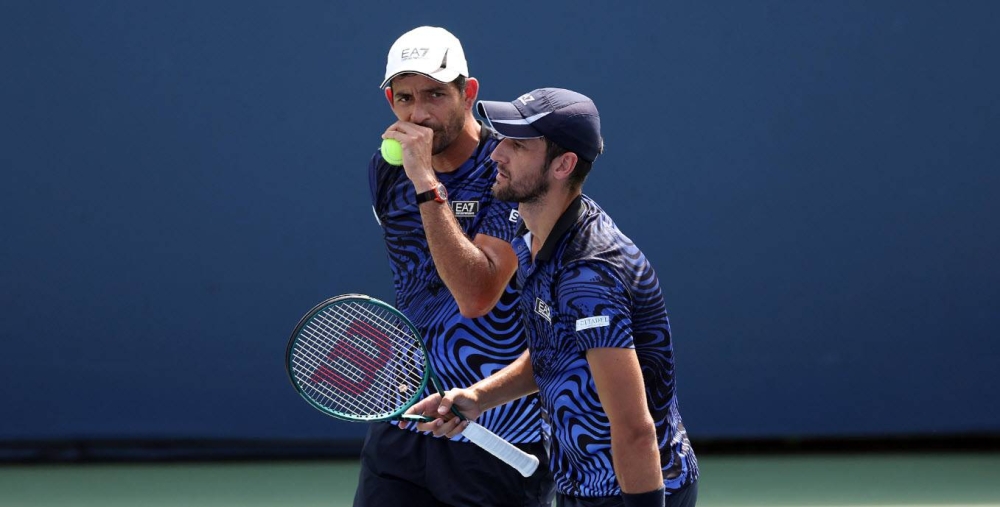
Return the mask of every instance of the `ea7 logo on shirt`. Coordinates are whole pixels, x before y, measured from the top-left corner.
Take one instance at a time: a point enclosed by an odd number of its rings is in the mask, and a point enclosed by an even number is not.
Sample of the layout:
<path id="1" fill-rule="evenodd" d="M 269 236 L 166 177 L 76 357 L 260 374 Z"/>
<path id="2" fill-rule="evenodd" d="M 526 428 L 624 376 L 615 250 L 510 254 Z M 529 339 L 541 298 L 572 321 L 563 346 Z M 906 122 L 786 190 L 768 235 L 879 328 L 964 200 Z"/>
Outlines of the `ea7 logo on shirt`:
<path id="1" fill-rule="evenodd" d="M 455 216 L 459 218 L 464 218 L 475 217 L 479 211 L 479 201 L 451 201 L 450 203 Z"/>
<path id="2" fill-rule="evenodd" d="M 535 306 L 535 312 L 542 317 L 551 324 L 551 309 L 549 305 L 544 301 L 536 297 Z"/>

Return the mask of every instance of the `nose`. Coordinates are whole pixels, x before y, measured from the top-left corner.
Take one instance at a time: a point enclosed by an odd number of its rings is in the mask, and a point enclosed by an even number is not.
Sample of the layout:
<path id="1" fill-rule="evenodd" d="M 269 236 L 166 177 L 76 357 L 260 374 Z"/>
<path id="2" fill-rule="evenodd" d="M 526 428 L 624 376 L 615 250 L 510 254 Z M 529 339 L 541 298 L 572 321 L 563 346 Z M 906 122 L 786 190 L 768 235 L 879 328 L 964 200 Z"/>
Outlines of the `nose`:
<path id="1" fill-rule="evenodd" d="M 505 154 L 507 147 L 508 142 L 507 139 L 503 139 L 497 146 L 493 151 L 490 156 L 491 159 L 496 162 L 501 163 L 507 158 Z"/>
<path id="2" fill-rule="evenodd" d="M 409 121 L 419 125 L 423 125 L 425 121 L 432 117 L 429 112 L 429 110 L 424 103 L 423 105 L 419 100 L 412 108 Z"/>

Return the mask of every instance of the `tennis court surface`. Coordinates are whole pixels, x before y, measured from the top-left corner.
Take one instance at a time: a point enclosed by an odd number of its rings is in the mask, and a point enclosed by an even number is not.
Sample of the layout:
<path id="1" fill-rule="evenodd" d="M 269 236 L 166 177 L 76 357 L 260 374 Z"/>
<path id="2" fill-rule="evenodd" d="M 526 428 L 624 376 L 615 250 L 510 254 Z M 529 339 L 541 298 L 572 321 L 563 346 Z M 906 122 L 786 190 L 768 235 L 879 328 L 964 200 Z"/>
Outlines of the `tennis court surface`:
<path id="1" fill-rule="evenodd" d="M 881 506 L 906 507 L 948 506 L 1000 506 L 1000 453 L 901 453 L 897 454 L 740 456 L 708 455 L 699 459 L 702 473 L 698 506 L 705 507 L 756 506 L 826 506 L 830 507 Z M 0 506 L 36 507 L 45 506 L 109 507 L 254 506 L 338 507 L 350 505 L 357 477 L 357 460 L 338 461 L 227 462 L 104 464 L 79 464 L 0 466 Z"/>

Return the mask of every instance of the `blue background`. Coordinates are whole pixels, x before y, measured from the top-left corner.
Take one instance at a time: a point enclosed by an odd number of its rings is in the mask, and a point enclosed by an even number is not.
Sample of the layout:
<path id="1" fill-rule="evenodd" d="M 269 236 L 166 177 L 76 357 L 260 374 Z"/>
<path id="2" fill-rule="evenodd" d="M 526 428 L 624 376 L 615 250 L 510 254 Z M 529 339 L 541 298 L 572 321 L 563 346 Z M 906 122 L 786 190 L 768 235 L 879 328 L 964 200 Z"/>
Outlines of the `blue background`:
<path id="1" fill-rule="evenodd" d="M 78 439 L 355 439 L 365 426 L 337 422 L 311 409 L 292 389 L 282 368 L 286 338 L 300 316 L 320 299 L 357 291 L 391 300 L 391 282 L 381 236 L 370 209 L 365 167 L 382 131 L 394 119 L 380 91 L 386 52 L 396 36 L 421 23 L 445 26 L 462 39 L 483 99 L 509 100 L 535 87 L 560 85 L 590 95 L 601 109 L 606 148 L 585 188 L 652 259 L 664 286 L 675 335 L 682 412 L 693 440 L 1000 434 L 1000 345 L 1000 172 L 998 167 L 1000 3 L 990 1 L 520 2 L 486 3 L 190 1 L 158 2 L 53 0 L 0 3 L 0 372 L 0 442 Z"/>

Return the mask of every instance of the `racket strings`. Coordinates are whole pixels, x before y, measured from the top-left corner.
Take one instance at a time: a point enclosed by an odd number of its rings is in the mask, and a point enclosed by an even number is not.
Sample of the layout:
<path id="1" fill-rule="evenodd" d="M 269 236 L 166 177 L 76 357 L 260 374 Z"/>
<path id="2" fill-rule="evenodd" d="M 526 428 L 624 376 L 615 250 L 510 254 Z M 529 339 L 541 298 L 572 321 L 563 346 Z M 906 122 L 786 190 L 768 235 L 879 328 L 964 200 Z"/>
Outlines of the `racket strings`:
<path id="1" fill-rule="evenodd" d="M 386 345 L 386 338 L 377 334 L 365 334 L 367 338 L 383 342 L 374 346 L 349 328 L 345 328 L 343 319 L 332 319 L 326 315 L 317 320 L 318 325 L 307 329 L 306 333 L 312 337 L 307 350 L 308 363 L 305 372 L 312 371 L 306 384 L 316 390 L 310 395 L 319 395 L 315 400 L 331 409 L 346 415 L 367 415 L 379 412 L 391 412 L 402 402 L 394 390 L 400 386 L 419 385 L 420 377 L 408 380 L 398 375 L 390 376 L 386 374 L 389 369 L 379 367 L 391 364 L 388 358 L 383 358 L 381 364 L 371 357 L 372 350 Z M 339 332 L 342 339 L 331 347 L 316 340 L 331 332 Z M 367 392 L 367 397 L 360 397 Z"/>
<path id="2" fill-rule="evenodd" d="M 379 360 L 388 354 L 391 345 L 386 337 L 376 332 L 371 327 L 360 321 L 356 321 L 351 325 L 358 328 L 357 332 L 363 332 L 372 340 L 359 339 L 356 335 L 348 333 L 344 337 L 345 346 L 335 347 L 339 356 L 330 361 L 336 363 L 336 371 L 343 373 L 347 373 L 355 383 L 363 381 L 363 376 L 365 372 L 377 371 L 384 363 L 379 365 Z M 345 388 L 350 389 L 350 384 L 345 384 Z M 325 327 L 329 327 L 329 323 L 324 323 Z"/>
<path id="3" fill-rule="evenodd" d="M 417 394 L 423 380 L 426 359 L 422 349 L 408 326 L 385 308 L 358 303 L 343 303 L 328 307 L 318 312 L 303 325 L 293 346 L 292 359 L 294 375 L 301 388 L 313 401 L 339 414 L 361 418 L 375 418 L 395 412 Z"/>

